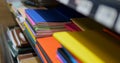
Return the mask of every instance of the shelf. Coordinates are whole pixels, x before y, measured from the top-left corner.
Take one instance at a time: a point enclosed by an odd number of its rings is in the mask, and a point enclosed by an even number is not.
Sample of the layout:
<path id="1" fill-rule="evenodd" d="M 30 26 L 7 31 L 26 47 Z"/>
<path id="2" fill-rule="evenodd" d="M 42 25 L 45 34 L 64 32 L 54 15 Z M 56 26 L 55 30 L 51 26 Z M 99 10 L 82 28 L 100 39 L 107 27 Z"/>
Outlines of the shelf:
<path id="1" fill-rule="evenodd" d="M 5 33 L 5 27 L 2 26 L 4 25 L 0 25 L 0 31 L 1 29 L 0 34 L 0 63 L 14 63 L 13 58 L 10 51 L 9 52 L 8 44 L 7 43 L 9 39 L 8 38 Z"/>
<path id="2" fill-rule="evenodd" d="M 104 0 L 106 1 L 100 0 L 99 1 L 93 0 L 57 0 L 60 2 L 74 9 L 80 13 L 86 16 L 94 19 L 101 24 L 109 28 L 110 29 L 114 30 L 119 33 L 120 33 L 120 24 L 119 26 L 120 22 L 119 10 L 120 11 L 119 5 L 120 6 L 118 2 L 116 1 L 112 1 Z M 24 34 L 28 40 L 30 44 L 34 50 L 35 52 L 38 56 L 41 62 L 43 62 L 42 58 L 43 59 L 42 57 L 41 59 L 42 55 L 40 54 L 39 53 L 36 47 L 35 48 L 36 42 L 37 41 L 33 40 L 33 39 L 29 32 L 28 33 L 27 27 L 24 27 L 24 25 L 22 26 L 23 21 L 25 21 L 25 19 L 18 13 L 17 9 L 13 10 L 15 9 L 12 9 L 14 16 L 15 17 L 18 24 L 21 28 L 24 33 Z"/>
<path id="3" fill-rule="evenodd" d="M 119 15 L 120 11 L 120 1 L 118 0 L 56 0 L 59 2 L 70 7 L 74 9 L 80 13 L 84 15 L 94 19 L 95 20 L 99 23 L 107 27 L 108 28 L 113 30 L 119 34 L 120 34 L 120 13 Z"/>

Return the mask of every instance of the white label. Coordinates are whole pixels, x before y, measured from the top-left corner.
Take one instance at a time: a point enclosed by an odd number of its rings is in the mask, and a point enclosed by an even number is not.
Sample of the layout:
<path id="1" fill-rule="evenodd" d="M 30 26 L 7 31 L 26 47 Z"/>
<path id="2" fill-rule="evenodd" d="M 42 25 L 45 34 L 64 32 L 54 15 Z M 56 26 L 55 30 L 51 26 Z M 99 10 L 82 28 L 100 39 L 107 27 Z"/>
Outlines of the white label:
<path id="1" fill-rule="evenodd" d="M 115 28 L 116 32 L 120 33 L 120 14 L 116 23 Z"/>
<path id="2" fill-rule="evenodd" d="M 117 17 L 117 13 L 116 9 L 103 5 L 100 5 L 98 8 L 96 13 L 95 16 L 96 21 L 97 21 L 102 24 L 108 27 L 108 28 L 112 28 L 116 18 Z"/>
<path id="3" fill-rule="evenodd" d="M 90 1 L 86 0 L 82 0 L 80 1 L 76 1 L 77 6 L 76 9 L 77 11 L 87 16 L 89 15 L 92 9 L 93 5 L 94 4 Z"/>
<path id="4" fill-rule="evenodd" d="M 69 2 L 69 0 L 57 0 L 60 2 L 67 5 Z"/>

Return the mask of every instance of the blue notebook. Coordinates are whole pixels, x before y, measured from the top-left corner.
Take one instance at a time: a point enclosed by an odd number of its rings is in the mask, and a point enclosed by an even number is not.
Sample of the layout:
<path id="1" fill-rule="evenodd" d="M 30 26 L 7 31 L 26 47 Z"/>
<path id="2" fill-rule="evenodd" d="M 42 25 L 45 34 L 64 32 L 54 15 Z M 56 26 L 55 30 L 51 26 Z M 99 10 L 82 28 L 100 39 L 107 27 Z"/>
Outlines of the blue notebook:
<path id="1" fill-rule="evenodd" d="M 67 63 L 65 62 L 70 63 L 77 63 L 77 60 L 64 48 L 58 48 L 57 53 L 58 55 L 64 63 Z"/>
<path id="2" fill-rule="evenodd" d="M 27 14 L 31 17 L 36 24 L 42 22 L 67 22 L 71 19 L 69 19 L 61 13 L 60 13 L 53 9 L 46 10 L 36 9 L 27 9 L 25 10 Z"/>
<path id="3" fill-rule="evenodd" d="M 64 5 L 60 5 L 58 6 L 54 9 L 61 13 L 65 15 L 68 19 L 75 18 L 82 18 L 86 16 L 84 16 L 78 12 L 71 8 Z"/>

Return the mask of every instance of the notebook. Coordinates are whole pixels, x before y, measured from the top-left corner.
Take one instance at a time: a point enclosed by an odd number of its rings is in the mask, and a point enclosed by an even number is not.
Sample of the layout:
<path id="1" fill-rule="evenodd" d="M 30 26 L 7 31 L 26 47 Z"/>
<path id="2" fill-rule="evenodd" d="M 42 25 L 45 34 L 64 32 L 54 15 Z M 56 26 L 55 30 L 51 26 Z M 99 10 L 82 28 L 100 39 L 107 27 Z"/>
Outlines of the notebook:
<path id="1" fill-rule="evenodd" d="M 27 22 L 25 20 L 24 24 L 26 28 L 30 34 L 34 41 L 36 41 L 35 35 L 33 34 L 32 30 L 29 26 Z"/>
<path id="2" fill-rule="evenodd" d="M 70 23 L 68 23 L 64 25 L 67 30 L 68 28 L 68 30 L 73 32 L 74 31 L 82 31 L 79 27 L 72 22 Z"/>
<path id="3" fill-rule="evenodd" d="M 64 5 L 60 4 L 62 5 L 58 5 L 56 8 L 52 8 L 54 9 L 61 13 L 62 14 L 64 14 L 68 19 L 75 18 L 82 18 L 86 16 L 84 16 L 73 9 Z"/>
<path id="4" fill-rule="evenodd" d="M 101 32 L 96 31 L 92 31 L 86 30 L 88 31 L 80 32 L 58 32 L 54 33 L 54 35 L 53 36 L 68 50 L 77 58 L 83 62 L 88 63 L 112 63 L 110 62 L 114 63 L 119 62 L 119 58 L 120 58 L 119 54 L 120 52 L 119 41 L 114 39 L 115 38 L 111 38 L 105 34 Z"/>
<path id="5" fill-rule="evenodd" d="M 40 44 L 39 45 L 37 41 L 37 44 L 39 48 L 39 50 L 40 50 L 42 54 L 40 55 L 43 55 L 47 62 L 48 63 L 52 63 L 52 60 L 51 59 L 48 55 Z"/>
<path id="6" fill-rule="evenodd" d="M 36 24 L 43 22 L 68 22 L 70 20 L 66 18 L 67 17 L 62 14 L 57 12 L 56 10 L 52 9 L 47 10 L 35 9 L 26 9 L 25 11 L 27 15 L 31 16 L 30 17 L 34 22 Z"/>
<path id="7" fill-rule="evenodd" d="M 35 23 L 27 13 L 26 12 L 26 16 L 31 26 L 32 24 L 32 26 L 37 25 Z"/>
<path id="8" fill-rule="evenodd" d="M 44 38 L 38 38 L 37 41 L 38 44 L 41 45 L 41 46 L 49 57 L 51 59 L 52 63 L 60 63 L 60 62 L 57 58 L 57 49 L 60 48 L 61 48 L 61 46 L 57 40 L 53 37 L 48 37 Z M 38 45 L 38 47 L 39 47 L 39 46 Z"/>
<path id="9" fill-rule="evenodd" d="M 43 61 L 43 63 L 48 63 L 46 59 L 42 53 L 42 52 L 39 48 L 37 44 L 36 43 L 35 47 L 37 51 L 38 55 L 40 55 Z"/>
<path id="10" fill-rule="evenodd" d="M 25 35 L 29 42 L 32 46 L 35 46 L 36 42 L 35 40 L 34 42 L 34 40 L 27 29 L 25 29 L 24 32 L 26 35 Z"/>
<path id="11" fill-rule="evenodd" d="M 77 25 L 78 27 L 84 31 L 87 30 L 92 30 L 101 31 L 103 28 L 104 27 L 100 24 L 91 19 L 87 18 L 73 18 L 71 19 L 73 23 Z"/>
<path id="12" fill-rule="evenodd" d="M 58 56 L 60 56 L 64 63 L 66 62 L 66 63 L 77 63 L 77 61 L 75 60 L 75 58 L 72 57 L 73 56 L 68 53 L 68 51 L 65 50 L 64 48 L 58 48 L 57 52 Z M 65 62 L 64 61 L 65 61 Z"/>
<path id="13" fill-rule="evenodd" d="M 62 63 L 67 63 L 67 61 L 58 51 L 57 53 L 57 57 L 60 61 Z"/>

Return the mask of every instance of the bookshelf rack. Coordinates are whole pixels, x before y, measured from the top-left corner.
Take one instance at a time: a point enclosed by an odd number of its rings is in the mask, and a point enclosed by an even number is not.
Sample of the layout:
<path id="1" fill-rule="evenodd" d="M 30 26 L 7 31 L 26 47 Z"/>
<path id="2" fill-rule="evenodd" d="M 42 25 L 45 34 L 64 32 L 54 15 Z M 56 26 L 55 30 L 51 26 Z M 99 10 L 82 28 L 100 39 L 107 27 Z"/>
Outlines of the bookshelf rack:
<path id="1" fill-rule="evenodd" d="M 113 30 L 119 34 L 120 34 L 120 30 L 119 30 L 120 28 L 120 24 L 119 26 L 120 22 L 120 18 L 119 14 L 120 10 L 119 5 L 120 7 L 119 1 L 114 1 L 110 0 L 112 1 L 107 0 L 103 1 L 105 0 L 96 0 L 98 1 L 94 0 L 56 0 L 59 2 L 72 8 L 82 14 L 88 17 L 93 18 L 97 22 L 107 27 L 108 28 Z M 26 20 L 20 16 L 21 14 L 17 11 L 18 9 L 13 8 L 15 9 L 13 9 L 11 11 L 14 15 L 14 17 L 16 20 L 18 24 L 21 28 L 24 33 L 30 44 L 34 50 L 35 52 L 38 56 L 41 62 L 43 63 L 42 59 L 40 55 L 35 46 L 36 44 L 35 39 L 34 41 L 30 33 L 29 32 L 26 28 L 27 27 L 22 27 L 25 26 L 22 21 Z M 9 59 L 7 63 L 9 62 L 12 63 L 10 62 L 14 63 L 10 60 Z M 22 6 L 25 8 L 27 7 Z M 8 57 L 7 58 L 8 60 Z M 97 60 L 96 61 L 97 63 Z"/>
<path id="2" fill-rule="evenodd" d="M 95 19 L 95 21 L 107 27 L 108 28 L 113 30 L 119 34 L 120 34 L 120 24 L 119 26 L 120 22 L 120 13 L 119 15 L 120 11 L 120 1 L 118 0 L 56 0 L 59 2 L 72 8 L 82 14 L 91 18 Z"/>

